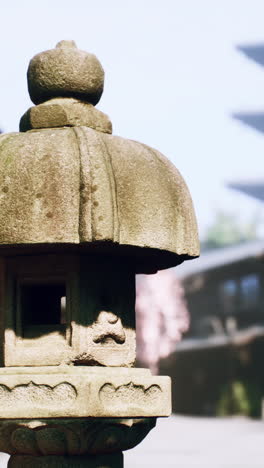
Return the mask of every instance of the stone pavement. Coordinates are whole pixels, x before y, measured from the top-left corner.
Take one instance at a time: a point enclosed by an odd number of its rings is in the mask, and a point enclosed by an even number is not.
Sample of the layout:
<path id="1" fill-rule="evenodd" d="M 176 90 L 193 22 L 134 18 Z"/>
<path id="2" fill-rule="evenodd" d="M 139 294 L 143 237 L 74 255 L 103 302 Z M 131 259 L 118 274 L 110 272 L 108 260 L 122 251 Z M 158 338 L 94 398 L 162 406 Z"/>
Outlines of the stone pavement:
<path id="1" fill-rule="evenodd" d="M 242 418 L 233 418 L 221 419 L 175 416 L 165 419 L 160 419 L 157 424 L 157 428 L 152 430 L 145 440 L 135 449 L 125 452 L 125 468 L 190 468 L 194 467 L 211 468 L 264 468 L 264 421 L 254 421 Z M 7 455 L 0 455 L 0 468 L 7 468 Z"/>
<path id="2" fill-rule="evenodd" d="M 139 446 L 132 450 L 125 452 L 125 468 L 185 468 L 189 467 L 216 468 L 255 468 L 264 467 L 264 421 L 254 421 L 242 418 L 233 418 L 221 419 L 175 416 L 168 419 L 160 419 L 156 427 Z"/>

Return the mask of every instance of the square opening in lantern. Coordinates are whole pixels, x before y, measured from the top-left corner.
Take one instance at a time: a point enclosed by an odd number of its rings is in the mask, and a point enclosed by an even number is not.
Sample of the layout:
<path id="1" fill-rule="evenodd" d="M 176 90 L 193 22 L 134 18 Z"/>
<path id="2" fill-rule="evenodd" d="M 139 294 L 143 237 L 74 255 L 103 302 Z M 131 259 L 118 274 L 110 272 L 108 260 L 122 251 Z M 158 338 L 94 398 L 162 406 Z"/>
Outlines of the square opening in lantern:
<path id="1" fill-rule="evenodd" d="M 43 335 L 56 331 L 64 335 L 66 330 L 67 318 L 66 295 L 66 281 L 55 279 L 46 280 L 46 279 L 33 280 L 27 279 L 19 282 L 18 301 L 19 319 L 22 336 L 26 338 L 34 337 L 37 335 Z"/>
<path id="2" fill-rule="evenodd" d="M 76 308 L 78 293 L 79 256 L 69 255 L 47 254 L 49 255 L 25 255 L 9 257 L 6 262 L 6 284 L 4 300 L 5 308 L 5 321 L 6 327 L 4 345 L 4 360 L 5 366 L 34 366 L 57 365 L 64 361 L 67 354 L 72 345 L 72 323 L 76 314 Z"/>

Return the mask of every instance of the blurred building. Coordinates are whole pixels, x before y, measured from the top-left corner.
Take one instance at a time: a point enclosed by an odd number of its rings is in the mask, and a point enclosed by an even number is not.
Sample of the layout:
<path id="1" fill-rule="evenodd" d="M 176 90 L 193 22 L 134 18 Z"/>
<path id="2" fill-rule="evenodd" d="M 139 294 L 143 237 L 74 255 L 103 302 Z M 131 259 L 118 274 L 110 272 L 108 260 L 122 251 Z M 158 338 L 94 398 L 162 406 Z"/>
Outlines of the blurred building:
<path id="1" fill-rule="evenodd" d="M 191 265 L 188 261 L 175 269 L 174 273 L 180 279 L 185 291 L 185 297 L 190 317 L 190 327 L 182 341 L 176 344 L 174 352 L 160 362 L 161 373 L 169 372 L 174 381 L 173 398 L 173 411 L 188 414 L 213 415 L 218 414 L 222 398 L 229 386 L 235 385 L 255 394 L 252 409 L 249 395 L 247 405 L 249 415 L 260 415 L 261 398 L 264 393 L 264 372 L 262 358 L 264 351 L 264 241 L 256 241 L 205 253 Z M 236 412 L 231 403 L 229 413 Z"/>
<path id="2" fill-rule="evenodd" d="M 229 187 L 244 193 L 257 199 L 264 202 L 264 177 L 260 177 L 259 179 L 253 180 L 233 181 L 228 184 Z M 264 134 L 264 112 L 249 112 L 237 112 L 233 114 L 233 118 L 239 121 L 257 131 Z M 264 43 L 259 44 L 249 45 L 244 45 L 238 46 L 238 50 L 251 60 L 252 60 L 263 68 L 264 66 Z M 264 68 L 263 69 L 264 74 Z"/>
<path id="3" fill-rule="evenodd" d="M 187 262 L 177 268 L 175 272 L 184 286 L 185 294 L 191 319 L 189 329 L 185 341 L 190 337 L 202 338 L 222 334 L 233 334 L 252 326 L 264 324 L 264 315 L 263 311 L 264 301 L 264 271 L 263 267 L 264 257 L 264 241 L 257 240 L 250 242 L 215 250 L 204 254 L 191 265 Z"/>
<path id="4" fill-rule="evenodd" d="M 264 241 L 254 241 L 206 253 L 191 264 L 187 262 L 177 268 L 175 272 L 184 287 L 188 310 L 190 315 L 190 328 L 182 341 L 176 344 L 175 351 L 160 363 L 161 372 L 170 372 L 174 382 L 173 401 L 174 411 L 183 413 L 212 415 L 222 413 L 231 414 L 236 412 L 253 416 L 261 416 L 261 401 L 264 395 L 264 371 L 262 361 L 264 349 Z M 227 186 L 264 202 L 264 176 L 254 180 L 232 181 Z M 232 117 L 264 135 L 264 111 L 262 112 L 236 112 Z M 264 43 L 248 46 L 239 46 L 238 50 L 264 68 Z"/>
<path id="5" fill-rule="evenodd" d="M 264 134 L 264 112 L 252 112 L 237 112 L 233 114 L 233 118 L 237 119 L 244 124 Z M 248 58 L 258 64 L 259 66 L 264 67 L 264 46 L 263 42 L 258 44 L 248 45 L 240 45 L 236 48 Z"/>

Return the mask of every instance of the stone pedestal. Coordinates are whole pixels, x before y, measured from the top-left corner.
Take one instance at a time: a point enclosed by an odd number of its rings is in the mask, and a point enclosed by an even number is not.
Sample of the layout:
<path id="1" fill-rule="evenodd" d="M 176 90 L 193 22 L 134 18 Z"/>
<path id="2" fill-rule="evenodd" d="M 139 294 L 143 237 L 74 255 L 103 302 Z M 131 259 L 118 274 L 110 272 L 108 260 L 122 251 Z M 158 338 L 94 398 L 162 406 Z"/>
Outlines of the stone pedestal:
<path id="1" fill-rule="evenodd" d="M 119 453 L 102 455 L 68 456 L 22 456 L 20 455 L 11 457 L 8 463 L 8 468 L 80 468 L 123 468 L 123 455 L 120 451 Z"/>
<path id="2" fill-rule="evenodd" d="M 105 418 L 118 421 L 110 418 L 135 419 L 163 417 L 171 415 L 171 382 L 169 377 L 163 376 L 152 376 L 149 370 L 133 368 L 108 368 L 92 366 L 56 366 L 52 367 L 36 367 L 2 368 L 0 374 L 0 405 L 1 409 L 0 432 L 0 452 L 2 428 L 8 423 L 4 420 L 9 420 L 10 424 L 17 420 L 28 420 L 28 428 L 35 429 L 35 420 L 39 423 L 43 418 L 51 424 L 54 417 L 59 427 L 62 421 L 71 423 L 75 428 L 79 418 L 87 424 L 87 429 L 94 423 L 93 418 L 98 418 L 98 424 L 100 428 Z M 41 428 L 49 423 L 40 424 Z"/>
<path id="3" fill-rule="evenodd" d="M 3 418 L 0 422 L 0 450 L 10 454 L 9 467 L 67 467 L 122 468 L 122 452 L 138 445 L 156 424 L 156 416 L 167 416 L 170 412 L 170 378 L 153 376 L 147 369 L 105 368 L 83 366 L 78 367 L 60 366 L 62 367 L 22 368 L 1 368 L 0 383 L 0 405 Z"/>
<path id="4" fill-rule="evenodd" d="M 141 442 L 149 432 L 156 425 L 156 418 L 129 419 L 107 418 L 63 419 L 29 420 L 15 420 L 3 421 L 0 425 L 0 451 L 4 451 L 12 455 L 35 456 L 80 456 L 116 453 L 132 448 Z"/>

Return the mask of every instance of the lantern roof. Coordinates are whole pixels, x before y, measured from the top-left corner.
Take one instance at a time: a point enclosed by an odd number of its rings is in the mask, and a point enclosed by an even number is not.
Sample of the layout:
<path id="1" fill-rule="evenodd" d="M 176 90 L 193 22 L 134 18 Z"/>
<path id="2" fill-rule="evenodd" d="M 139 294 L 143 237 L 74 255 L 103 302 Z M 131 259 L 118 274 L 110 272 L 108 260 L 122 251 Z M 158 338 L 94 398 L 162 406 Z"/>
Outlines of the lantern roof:
<path id="1" fill-rule="evenodd" d="M 177 265 L 184 260 L 199 256 L 199 247 L 196 220 L 189 191 L 180 173 L 161 153 L 143 144 L 112 135 L 112 125 L 109 117 L 94 107 L 103 93 L 104 73 L 102 66 L 96 57 L 78 49 L 73 41 L 61 41 L 55 49 L 43 52 L 32 58 L 28 70 L 28 89 L 32 100 L 36 105 L 28 110 L 21 118 L 19 133 L 4 134 L 0 136 L 0 247 L 4 251 L 15 247 L 22 252 L 39 249 L 79 248 L 83 251 L 119 253 L 130 256 L 138 264 L 137 271 L 146 272 Z"/>

